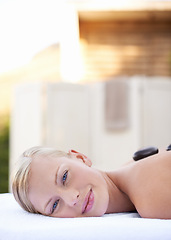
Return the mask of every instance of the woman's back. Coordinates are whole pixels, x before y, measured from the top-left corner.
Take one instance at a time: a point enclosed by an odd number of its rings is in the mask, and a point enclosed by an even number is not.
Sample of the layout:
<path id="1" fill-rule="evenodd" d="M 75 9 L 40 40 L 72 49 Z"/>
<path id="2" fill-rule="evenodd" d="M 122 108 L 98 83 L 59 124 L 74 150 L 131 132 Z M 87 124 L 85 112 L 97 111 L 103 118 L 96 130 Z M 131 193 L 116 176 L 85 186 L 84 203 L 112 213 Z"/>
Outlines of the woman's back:
<path id="1" fill-rule="evenodd" d="M 134 162 L 122 168 L 118 171 L 117 178 L 117 184 L 120 190 L 126 193 L 135 206 L 137 210 L 142 217 L 153 218 L 171 218 L 171 151 L 164 151 L 160 153 L 141 160 L 137 162 Z"/>

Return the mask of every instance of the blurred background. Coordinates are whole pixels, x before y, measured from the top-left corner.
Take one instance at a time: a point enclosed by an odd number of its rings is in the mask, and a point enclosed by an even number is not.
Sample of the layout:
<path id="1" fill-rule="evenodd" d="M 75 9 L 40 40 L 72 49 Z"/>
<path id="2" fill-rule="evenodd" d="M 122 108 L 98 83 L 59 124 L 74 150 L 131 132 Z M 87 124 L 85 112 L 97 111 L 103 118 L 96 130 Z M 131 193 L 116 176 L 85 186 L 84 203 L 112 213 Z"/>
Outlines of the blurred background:
<path id="1" fill-rule="evenodd" d="M 102 0 L 28 0 L 0 0 L 0 141 L 0 193 L 8 192 L 10 174 L 13 165 L 19 155 L 28 147 L 36 145 L 43 145 L 55 147 L 65 150 L 72 148 L 83 152 L 91 157 L 95 166 L 104 169 L 109 169 L 117 167 L 131 158 L 131 154 L 139 148 L 149 145 L 156 145 L 160 147 L 166 147 L 171 138 L 171 36 L 171 1 L 128 1 Z"/>

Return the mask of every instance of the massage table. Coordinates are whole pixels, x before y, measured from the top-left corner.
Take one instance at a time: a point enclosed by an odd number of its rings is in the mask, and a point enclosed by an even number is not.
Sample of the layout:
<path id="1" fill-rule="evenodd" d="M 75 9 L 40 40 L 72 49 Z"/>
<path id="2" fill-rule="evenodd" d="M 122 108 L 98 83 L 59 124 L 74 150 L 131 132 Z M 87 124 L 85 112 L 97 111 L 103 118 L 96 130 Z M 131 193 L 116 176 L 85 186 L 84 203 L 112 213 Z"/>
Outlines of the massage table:
<path id="1" fill-rule="evenodd" d="M 57 239 L 58 240 L 96 240 L 102 239 L 107 240 L 126 240 L 130 239 L 145 240 L 151 239 L 160 240 L 171 240 L 171 220 L 149 219 L 143 219 L 136 212 L 128 213 L 123 213 L 107 214 L 102 217 L 73 218 L 57 218 L 49 217 L 37 214 L 32 214 L 25 211 L 20 207 L 13 197 L 12 193 L 8 193 L 4 194 L 0 194 L 0 240 L 53 240 Z"/>

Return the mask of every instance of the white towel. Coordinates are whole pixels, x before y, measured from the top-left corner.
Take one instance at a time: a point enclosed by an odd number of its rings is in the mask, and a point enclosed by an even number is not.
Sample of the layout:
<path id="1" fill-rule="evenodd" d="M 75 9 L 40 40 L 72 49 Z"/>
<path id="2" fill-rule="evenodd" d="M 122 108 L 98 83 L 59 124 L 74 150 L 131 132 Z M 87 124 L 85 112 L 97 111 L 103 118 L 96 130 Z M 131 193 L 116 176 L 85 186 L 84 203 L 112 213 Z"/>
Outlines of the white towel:
<path id="1" fill-rule="evenodd" d="M 171 240 L 171 220 L 145 219 L 140 218 L 137 213 L 106 214 L 102 217 L 80 218 L 55 218 L 43 216 L 41 215 L 28 213 L 21 209 L 19 205 L 15 201 L 12 194 L 0 194 L 0 240 L 56 240 L 94 240 L 98 239 L 99 240 L 103 239 L 112 240 L 114 239 L 119 240 L 129 240 L 127 239 L 135 240 L 147 240 L 151 239 L 158 240 L 162 239 L 167 240 Z"/>
<path id="2" fill-rule="evenodd" d="M 128 79 L 121 77 L 120 78 L 116 78 L 112 80 L 108 81 L 105 82 L 105 112 L 106 128 L 109 130 L 120 130 L 129 127 L 130 121 L 130 116 L 129 112 L 130 108 L 129 103 L 130 105 L 130 92 Z"/>

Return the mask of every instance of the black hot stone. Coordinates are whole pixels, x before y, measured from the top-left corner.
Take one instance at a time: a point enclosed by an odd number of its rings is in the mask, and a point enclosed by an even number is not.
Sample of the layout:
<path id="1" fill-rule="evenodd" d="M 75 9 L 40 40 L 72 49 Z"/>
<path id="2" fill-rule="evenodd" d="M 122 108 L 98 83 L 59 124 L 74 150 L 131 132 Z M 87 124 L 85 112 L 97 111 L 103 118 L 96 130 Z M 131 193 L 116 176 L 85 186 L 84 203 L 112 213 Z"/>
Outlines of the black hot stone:
<path id="1" fill-rule="evenodd" d="M 166 150 L 169 151 L 171 150 L 171 143 L 167 148 Z"/>
<path id="2" fill-rule="evenodd" d="M 158 148 L 154 147 L 146 147 L 148 148 L 144 148 L 139 150 L 134 153 L 133 158 L 136 162 L 137 161 L 139 160 L 147 157 L 158 153 Z M 171 148 L 171 145 L 169 145 L 170 146 Z"/>

